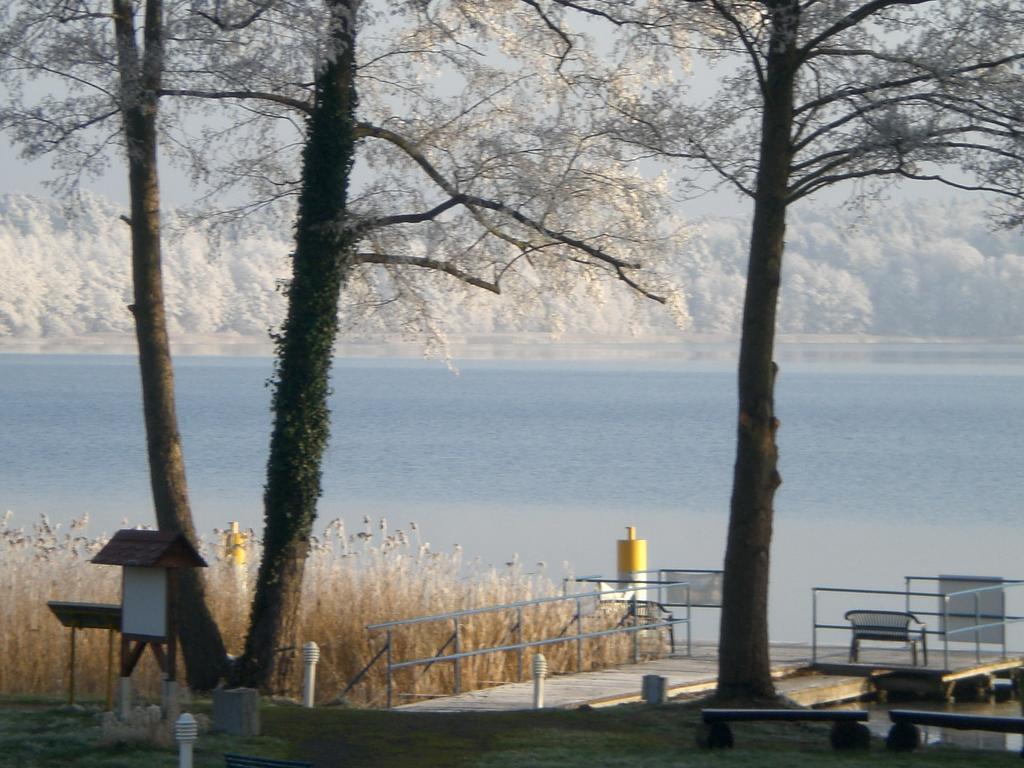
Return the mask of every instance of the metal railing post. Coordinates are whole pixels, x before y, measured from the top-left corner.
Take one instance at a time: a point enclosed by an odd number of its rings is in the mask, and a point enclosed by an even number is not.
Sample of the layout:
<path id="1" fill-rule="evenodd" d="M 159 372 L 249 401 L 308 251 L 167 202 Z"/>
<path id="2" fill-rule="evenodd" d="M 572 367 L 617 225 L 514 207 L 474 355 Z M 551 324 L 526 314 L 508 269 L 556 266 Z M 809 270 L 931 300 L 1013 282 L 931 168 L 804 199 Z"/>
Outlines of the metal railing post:
<path id="1" fill-rule="evenodd" d="M 634 628 L 633 633 L 633 659 L 634 663 L 639 663 L 639 623 L 638 606 L 635 591 L 631 599 L 632 601 L 633 624 Z"/>
<path id="2" fill-rule="evenodd" d="M 944 646 L 943 665 L 945 670 L 949 671 L 949 634 L 950 630 L 949 621 L 949 594 L 943 596 L 943 634 Z"/>
<path id="3" fill-rule="evenodd" d="M 1007 601 L 1005 591 L 1003 593 L 1003 624 L 1001 633 L 1002 643 L 1002 658 L 1007 658 L 1007 630 L 1009 622 L 1009 618 L 1007 615 Z"/>
<path id="4" fill-rule="evenodd" d="M 393 673 L 392 668 L 392 631 L 390 628 L 386 630 L 386 686 L 386 705 L 387 709 L 392 709 L 393 684 L 392 677 Z"/>
<path id="5" fill-rule="evenodd" d="M 981 631 L 979 628 L 981 624 L 980 603 L 980 592 L 975 591 L 973 595 L 974 599 L 975 615 L 975 628 L 974 632 L 976 651 L 976 663 L 980 663 L 980 635 Z"/>
<path id="6" fill-rule="evenodd" d="M 583 672 L 582 621 L 582 602 L 580 598 L 575 599 L 575 619 L 576 625 L 577 665 L 577 672 Z"/>
<path id="7" fill-rule="evenodd" d="M 812 664 L 816 664 L 817 660 L 817 631 L 818 627 L 817 612 L 817 594 L 818 590 L 816 588 L 812 588 Z"/>
<path id="8" fill-rule="evenodd" d="M 524 657 L 525 649 L 523 646 L 523 610 L 521 607 L 517 609 L 517 626 L 516 643 L 520 646 L 518 650 L 517 669 L 517 680 L 522 682 L 524 671 Z"/>
<path id="9" fill-rule="evenodd" d="M 454 693 L 457 694 L 461 693 L 461 655 L 461 645 L 459 631 L 459 621 L 457 616 L 453 619 L 454 635 L 454 644 L 453 646 L 455 654 L 454 663 Z"/>
<path id="10" fill-rule="evenodd" d="M 686 611 L 686 620 L 687 624 L 686 628 L 687 634 L 687 655 L 688 657 L 692 656 L 692 605 L 690 585 L 687 582 L 686 587 L 687 600 Z"/>

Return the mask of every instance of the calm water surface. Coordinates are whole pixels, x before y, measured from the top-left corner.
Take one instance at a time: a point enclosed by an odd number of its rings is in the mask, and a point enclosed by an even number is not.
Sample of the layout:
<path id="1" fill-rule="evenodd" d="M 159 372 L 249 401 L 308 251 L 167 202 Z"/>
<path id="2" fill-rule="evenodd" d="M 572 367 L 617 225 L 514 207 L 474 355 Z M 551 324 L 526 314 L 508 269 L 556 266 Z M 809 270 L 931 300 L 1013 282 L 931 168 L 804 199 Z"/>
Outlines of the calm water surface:
<path id="1" fill-rule="evenodd" d="M 732 363 L 691 361 L 589 362 L 464 362 L 457 376 L 435 362 L 344 359 L 334 367 L 333 439 L 325 465 L 321 520 L 343 517 L 350 530 L 361 528 L 363 516 L 386 517 L 391 529 L 416 525 L 436 550 L 460 545 L 467 556 L 500 566 L 517 554 L 528 570 L 544 567 L 557 579 L 566 561 L 576 574 L 613 572 L 616 540 L 630 523 L 649 541 L 651 567 L 721 567 L 734 449 L 735 382 Z M 782 365 L 777 394 L 783 484 L 777 495 L 777 521 L 773 554 L 772 634 L 781 639 L 808 639 L 810 587 L 817 584 L 901 588 L 903 574 L 973 573 L 1022 577 L 1022 436 L 1024 432 L 1024 367 L 1020 356 L 923 360 L 897 352 L 849 361 L 840 356 L 802 356 Z M 31 523 L 40 513 L 62 522 L 88 512 L 93 533 L 151 520 L 137 371 L 132 357 L 4 354 L 0 358 L 0 509 L 13 511 L 15 526 Z M 269 429 L 269 359 L 218 357 L 177 358 L 179 410 L 197 526 L 207 531 L 233 520 L 257 528 Z"/>

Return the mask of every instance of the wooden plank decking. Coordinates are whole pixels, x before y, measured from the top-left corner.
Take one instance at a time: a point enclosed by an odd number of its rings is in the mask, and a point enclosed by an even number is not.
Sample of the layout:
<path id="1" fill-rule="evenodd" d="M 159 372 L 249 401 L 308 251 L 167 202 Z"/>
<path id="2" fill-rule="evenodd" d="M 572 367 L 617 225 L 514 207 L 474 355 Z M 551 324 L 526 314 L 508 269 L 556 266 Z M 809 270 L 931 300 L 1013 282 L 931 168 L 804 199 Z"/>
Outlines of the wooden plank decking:
<path id="1" fill-rule="evenodd" d="M 1021 658 L 998 660 L 990 653 L 977 663 L 973 652 L 950 652 L 950 671 L 935 666 L 909 668 L 909 652 L 897 650 L 872 649 L 866 656 L 866 664 L 846 664 L 847 648 L 818 648 L 818 664 L 834 673 L 826 674 L 811 668 L 811 647 L 805 644 L 775 643 L 770 649 L 777 690 L 800 704 L 811 706 L 860 698 L 872 690 L 872 676 L 899 670 L 902 674 L 941 679 L 949 675 L 950 679 L 1013 669 L 1024 664 Z M 599 707 L 641 700 L 642 677 L 649 674 L 665 676 L 670 697 L 704 692 L 715 688 L 717 669 L 717 647 L 713 644 L 694 644 L 692 656 L 678 656 L 590 672 L 551 676 L 545 682 L 545 706 L 551 708 L 570 708 L 586 705 Z M 497 686 L 456 695 L 422 700 L 395 707 L 399 710 L 424 712 L 499 711 L 531 708 L 534 682 L 527 681 Z M 941 653 L 929 660 L 941 662 Z"/>

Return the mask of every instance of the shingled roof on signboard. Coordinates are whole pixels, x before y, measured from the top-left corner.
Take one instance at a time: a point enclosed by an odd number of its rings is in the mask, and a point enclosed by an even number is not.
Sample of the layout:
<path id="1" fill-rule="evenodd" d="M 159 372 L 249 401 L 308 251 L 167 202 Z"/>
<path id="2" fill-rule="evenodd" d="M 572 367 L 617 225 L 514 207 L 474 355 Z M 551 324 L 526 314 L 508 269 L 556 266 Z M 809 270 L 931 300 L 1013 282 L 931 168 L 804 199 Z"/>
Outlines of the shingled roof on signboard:
<path id="1" fill-rule="evenodd" d="M 190 567 L 206 567 L 207 563 L 183 534 L 174 532 L 131 529 L 122 529 L 116 533 L 104 547 L 92 558 L 91 563 L 137 567 L 162 567 L 167 568 Z"/>

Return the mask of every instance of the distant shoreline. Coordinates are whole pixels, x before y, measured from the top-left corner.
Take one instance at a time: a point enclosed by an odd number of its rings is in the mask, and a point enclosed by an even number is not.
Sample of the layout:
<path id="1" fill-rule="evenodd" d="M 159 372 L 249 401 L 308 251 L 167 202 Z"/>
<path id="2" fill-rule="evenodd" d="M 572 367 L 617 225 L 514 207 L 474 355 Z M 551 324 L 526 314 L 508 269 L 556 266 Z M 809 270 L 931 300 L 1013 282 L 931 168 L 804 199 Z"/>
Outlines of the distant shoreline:
<path id="1" fill-rule="evenodd" d="M 642 360 L 730 362 L 738 357 L 738 337 L 725 334 L 689 334 L 635 337 L 588 335 L 567 335 L 557 338 L 545 333 L 450 335 L 448 350 L 453 361 L 486 360 L 506 360 L 619 361 Z M 934 338 L 855 335 L 782 335 L 778 337 L 776 358 L 788 362 L 987 362 L 1024 366 L 1024 337 L 988 338 Z M 126 334 L 98 334 L 69 338 L 0 338 L 0 354 L 89 355 L 135 355 L 135 338 Z M 186 357 L 272 357 L 274 344 L 266 337 L 223 334 L 186 334 L 171 338 L 174 355 Z M 337 358 L 406 359 L 439 358 L 438 354 L 426 355 L 423 342 L 382 338 L 342 342 L 336 349 Z"/>

